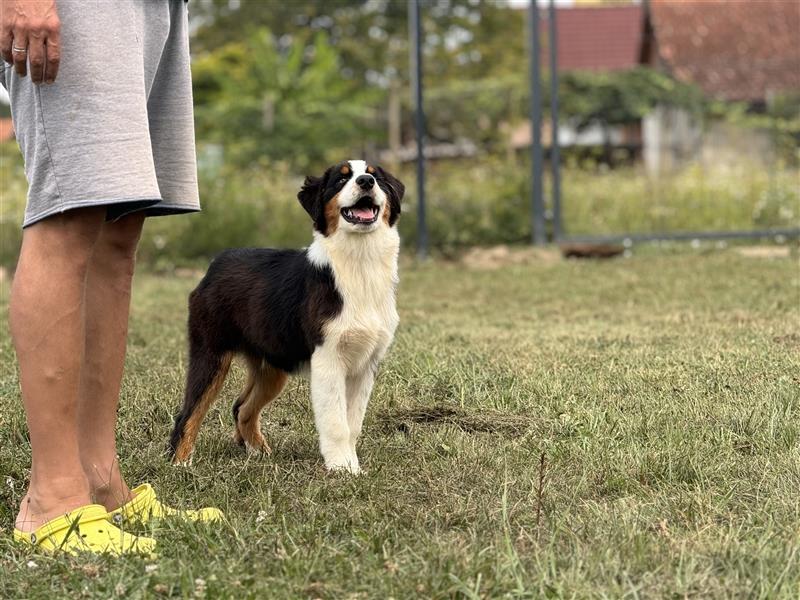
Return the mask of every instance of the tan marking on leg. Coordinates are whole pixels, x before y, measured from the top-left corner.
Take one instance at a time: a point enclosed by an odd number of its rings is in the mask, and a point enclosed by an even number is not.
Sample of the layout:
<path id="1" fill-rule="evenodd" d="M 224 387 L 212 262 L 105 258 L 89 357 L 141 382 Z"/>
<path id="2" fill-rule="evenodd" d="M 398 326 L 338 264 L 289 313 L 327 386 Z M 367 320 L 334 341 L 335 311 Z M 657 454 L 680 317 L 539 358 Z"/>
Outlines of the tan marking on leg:
<path id="1" fill-rule="evenodd" d="M 288 379 L 287 373 L 279 369 L 266 365 L 259 372 L 254 386 L 247 400 L 240 408 L 237 423 L 237 435 L 250 447 L 270 454 L 271 450 L 260 431 L 260 414 L 264 407 L 275 399 L 283 389 Z"/>
<path id="2" fill-rule="evenodd" d="M 203 394 L 200 401 L 190 417 L 184 425 L 183 434 L 175 452 L 173 463 L 183 463 L 189 459 L 201 424 L 206 414 L 216 399 L 228 373 L 233 355 L 228 353 L 223 356 L 220 362 L 219 368 L 211 383 Z"/>
<path id="3" fill-rule="evenodd" d="M 258 363 L 247 357 L 247 377 L 245 385 L 242 391 L 235 402 L 235 406 L 238 405 L 240 414 L 243 407 L 248 401 L 254 388 L 258 372 L 260 368 Z M 234 427 L 233 440 L 239 445 L 244 445 L 244 440 L 239 431 L 238 427 Z"/>

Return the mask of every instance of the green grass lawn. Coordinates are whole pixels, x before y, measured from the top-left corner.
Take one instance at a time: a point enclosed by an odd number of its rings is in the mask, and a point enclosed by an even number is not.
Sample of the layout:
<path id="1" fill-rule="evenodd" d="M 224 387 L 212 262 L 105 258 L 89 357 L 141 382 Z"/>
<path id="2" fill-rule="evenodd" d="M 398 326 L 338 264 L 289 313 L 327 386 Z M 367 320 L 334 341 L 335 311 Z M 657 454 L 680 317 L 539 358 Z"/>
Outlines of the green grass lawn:
<path id="1" fill-rule="evenodd" d="M 185 364 L 185 302 L 194 277 L 138 276 L 118 432 L 121 461 L 130 483 L 152 482 L 165 499 L 182 506 L 217 505 L 227 512 L 231 526 L 208 529 L 172 525 L 157 531 L 159 559 L 53 558 L 17 549 L 10 540 L 13 517 L 26 483 L 29 452 L 8 331 L 0 328 L 0 598 L 155 597 L 364 598 L 455 597 L 799 597 L 800 588 L 800 270 L 797 258 L 751 258 L 731 249 L 701 253 L 686 249 L 676 252 L 635 252 L 632 258 L 599 263 L 547 260 L 490 270 L 468 269 L 450 262 L 403 266 L 400 293 L 401 326 L 378 380 L 360 446 L 363 476 L 326 475 L 318 454 L 306 382 L 292 382 L 265 419 L 264 429 L 274 450 L 272 457 L 250 456 L 231 443 L 230 407 L 243 375 L 238 369 L 202 428 L 192 467 L 171 468 L 164 453 L 173 415 L 181 398 Z"/>

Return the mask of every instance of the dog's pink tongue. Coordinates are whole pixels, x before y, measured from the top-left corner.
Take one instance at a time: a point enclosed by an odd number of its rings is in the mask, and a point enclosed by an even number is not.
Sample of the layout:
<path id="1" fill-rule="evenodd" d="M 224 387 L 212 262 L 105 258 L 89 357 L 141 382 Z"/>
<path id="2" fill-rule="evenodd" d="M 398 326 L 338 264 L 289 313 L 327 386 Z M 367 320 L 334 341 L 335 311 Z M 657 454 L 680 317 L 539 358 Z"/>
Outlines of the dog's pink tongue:
<path id="1" fill-rule="evenodd" d="M 371 220 L 373 217 L 373 212 L 371 208 L 352 208 L 352 214 L 358 218 L 362 220 Z"/>

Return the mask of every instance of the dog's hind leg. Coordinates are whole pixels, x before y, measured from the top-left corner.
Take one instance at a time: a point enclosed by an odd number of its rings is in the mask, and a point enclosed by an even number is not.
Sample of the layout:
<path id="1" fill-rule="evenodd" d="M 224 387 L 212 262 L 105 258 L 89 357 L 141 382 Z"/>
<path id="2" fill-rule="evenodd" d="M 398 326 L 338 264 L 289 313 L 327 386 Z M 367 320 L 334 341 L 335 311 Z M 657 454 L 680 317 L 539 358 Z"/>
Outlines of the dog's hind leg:
<path id="1" fill-rule="evenodd" d="M 174 464 L 187 462 L 193 449 L 200 425 L 205 415 L 217 397 L 230 367 L 232 357 L 231 353 L 216 354 L 206 350 L 198 351 L 192 349 L 187 377 L 187 383 L 182 411 L 176 417 L 170 443 Z"/>
<path id="2" fill-rule="evenodd" d="M 232 412 L 234 424 L 238 423 L 238 418 L 241 408 L 248 400 L 253 390 L 260 367 L 261 361 L 248 356 L 246 356 L 247 368 L 247 372 L 245 385 L 242 391 L 237 398 L 232 407 Z M 244 441 L 239 432 L 238 427 L 234 426 L 233 440 L 239 445 L 243 445 Z"/>
<path id="3" fill-rule="evenodd" d="M 236 424 L 234 438 L 239 444 L 244 444 L 253 449 L 268 453 L 272 452 L 260 431 L 260 415 L 263 408 L 277 397 L 285 386 L 288 376 L 286 372 L 261 362 L 250 359 L 249 364 L 248 384 L 234 406 L 234 413 Z"/>

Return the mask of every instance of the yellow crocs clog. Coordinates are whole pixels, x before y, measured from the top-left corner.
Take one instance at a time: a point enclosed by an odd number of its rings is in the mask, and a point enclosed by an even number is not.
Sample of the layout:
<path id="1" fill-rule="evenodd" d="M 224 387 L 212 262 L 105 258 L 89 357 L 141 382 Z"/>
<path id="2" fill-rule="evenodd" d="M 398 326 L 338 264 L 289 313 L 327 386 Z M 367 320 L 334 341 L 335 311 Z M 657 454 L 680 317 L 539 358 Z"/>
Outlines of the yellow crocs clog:
<path id="1" fill-rule="evenodd" d="M 175 518 L 195 522 L 213 522 L 222 520 L 225 516 L 219 509 L 209 507 L 196 510 L 180 510 L 172 508 L 163 504 L 157 499 L 155 491 L 150 484 L 145 483 L 132 490 L 133 497 L 130 501 L 111 512 L 107 513 L 107 519 L 118 526 L 124 523 L 134 523 L 146 526 L 151 520 L 156 520 L 168 518 Z"/>
<path id="2" fill-rule="evenodd" d="M 83 552 L 94 553 L 105 553 L 117 556 L 124 554 L 135 553 L 148 555 L 153 553 L 157 540 L 128 533 L 107 522 L 107 510 L 101 505 L 87 505 L 73 510 L 60 517 L 51 520 L 38 528 L 32 533 L 25 533 L 15 528 L 13 533 L 14 541 L 53 553 L 58 551 L 73 555 Z"/>

